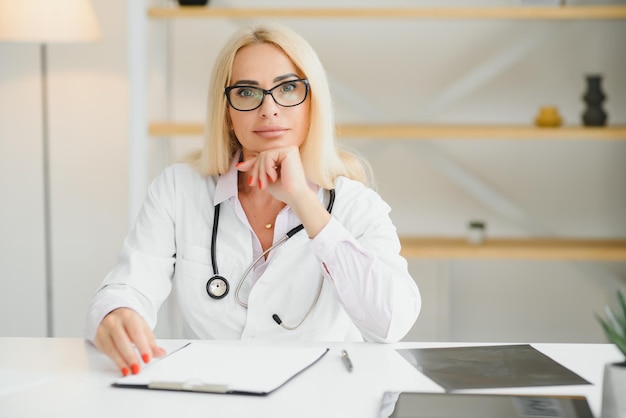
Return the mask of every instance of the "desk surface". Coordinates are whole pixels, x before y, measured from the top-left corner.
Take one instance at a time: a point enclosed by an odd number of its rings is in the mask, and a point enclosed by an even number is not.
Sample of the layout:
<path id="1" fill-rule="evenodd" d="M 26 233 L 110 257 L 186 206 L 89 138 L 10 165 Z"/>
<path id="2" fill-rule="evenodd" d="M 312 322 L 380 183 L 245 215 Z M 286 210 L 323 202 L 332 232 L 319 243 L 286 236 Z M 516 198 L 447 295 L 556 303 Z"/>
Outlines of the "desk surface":
<path id="1" fill-rule="evenodd" d="M 408 391 L 443 392 L 442 388 L 422 375 L 394 350 L 400 348 L 458 346 L 466 344 L 432 343 L 400 343 L 389 345 L 361 343 L 317 343 L 293 345 L 312 345 L 329 347 L 330 351 L 319 363 L 267 397 L 255 397 L 111 388 L 111 383 L 121 375 L 111 361 L 82 339 L 12 338 L 0 338 L 0 416 L 5 417 L 162 417 L 269 417 L 347 417 L 378 418 L 383 392 L 388 391 Z M 536 348 L 594 384 L 592 385 L 505 389 L 475 391 L 482 393 L 546 394 L 555 395 L 582 395 L 587 397 L 595 417 L 600 415 L 602 381 L 604 364 L 622 360 L 619 351 L 610 344 L 531 344 Z M 347 349 L 354 365 L 353 373 L 349 373 L 342 362 L 340 352 L 342 348 Z M 163 340 L 159 343 L 169 351 L 184 345 L 184 340 Z M 254 344 L 247 342 L 227 342 L 231 344 Z"/>

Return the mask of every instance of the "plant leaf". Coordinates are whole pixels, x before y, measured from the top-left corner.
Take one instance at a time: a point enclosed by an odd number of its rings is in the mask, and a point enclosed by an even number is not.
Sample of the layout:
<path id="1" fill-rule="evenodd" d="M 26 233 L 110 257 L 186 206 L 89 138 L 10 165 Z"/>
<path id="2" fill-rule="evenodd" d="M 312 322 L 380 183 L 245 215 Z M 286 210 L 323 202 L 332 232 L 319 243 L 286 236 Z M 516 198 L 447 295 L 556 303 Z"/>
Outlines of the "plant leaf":
<path id="1" fill-rule="evenodd" d="M 607 339 L 614 344 L 615 344 L 618 349 L 626 356 L 626 337 L 620 335 L 616 332 L 614 330 L 611 326 L 608 321 L 596 314 L 597 321 L 599 321 L 605 332 Z"/>
<path id="2" fill-rule="evenodd" d="M 621 314 L 618 320 L 621 325 L 622 330 L 626 335 L 626 301 L 624 297 L 624 296 L 620 290 L 618 290 L 617 295 L 618 301 L 621 308 Z"/>
<path id="3" fill-rule="evenodd" d="M 619 323 L 615 317 L 612 310 L 607 306 L 604 307 L 604 312 L 606 315 L 606 320 L 610 326 L 614 331 L 618 331 L 622 329 Z"/>
<path id="4" fill-rule="evenodd" d="M 626 356 L 626 341 L 622 339 L 623 340 L 618 340 L 614 341 L 615 345 L 619 348 L 622 353 Z"/>

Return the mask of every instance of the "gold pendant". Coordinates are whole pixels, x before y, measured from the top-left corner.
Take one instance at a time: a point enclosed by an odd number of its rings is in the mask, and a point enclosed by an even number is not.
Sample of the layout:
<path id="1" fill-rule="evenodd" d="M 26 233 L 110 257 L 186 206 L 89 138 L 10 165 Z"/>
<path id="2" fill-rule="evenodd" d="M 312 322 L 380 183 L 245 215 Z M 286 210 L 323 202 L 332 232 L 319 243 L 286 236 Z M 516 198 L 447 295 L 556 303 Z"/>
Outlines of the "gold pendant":
<path id="1" fill-rule="evenodd" d="M 266 224 L 265 227 L 266 229 L 270 229 L 272 228 L 272 224 L 270 223 Z"/>

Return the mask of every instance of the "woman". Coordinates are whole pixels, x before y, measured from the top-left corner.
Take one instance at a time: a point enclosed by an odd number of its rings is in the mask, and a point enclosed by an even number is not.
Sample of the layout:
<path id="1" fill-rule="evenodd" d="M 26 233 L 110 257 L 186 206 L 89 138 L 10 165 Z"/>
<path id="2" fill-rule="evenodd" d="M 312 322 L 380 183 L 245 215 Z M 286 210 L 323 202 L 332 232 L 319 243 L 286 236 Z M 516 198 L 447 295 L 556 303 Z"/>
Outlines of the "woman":
<path id="1" fill-rule="evenodd" d="M 155 327 L 158 309 L 174 286 L 182 314 L 184 334 L 188 338 L 219 339 L 333 340 L 391 342 L 400 340 L 412 326 L 422 305 L 418 289 L 407 270 L 407 263 L 399 254 L 400 244 L 389 214 L 390 208 L 366 183 L 365 166 L 352 154 L 336 149 L 330 95 L 325 73 L 316 53 L 300 36 L 284 28 L 260 25 L 240 32 L 222 51 L 212 75 L 206 140 L 203 148 L 191 161 L 166 168 L 150 187 L 133 231 L 127 236 L 117 267 L 105 278 L 89 309 L 85 336 L 114 361 L 124 375 L 139 372 L 141 363 L 132 345 L 136 346 L 144 363 L 164 353 L 156 344 L 151 328 Z"/>

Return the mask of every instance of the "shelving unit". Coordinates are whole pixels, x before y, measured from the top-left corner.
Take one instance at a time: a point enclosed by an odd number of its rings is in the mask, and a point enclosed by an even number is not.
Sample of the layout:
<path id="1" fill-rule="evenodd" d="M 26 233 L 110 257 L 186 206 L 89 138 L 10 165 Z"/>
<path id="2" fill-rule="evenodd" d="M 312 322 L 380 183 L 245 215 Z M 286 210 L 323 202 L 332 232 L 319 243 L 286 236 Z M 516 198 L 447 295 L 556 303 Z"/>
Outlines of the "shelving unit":
<path id="1" fill-rule="evenodd" d="M 412 125 L 351 124 L 338 126 L 338 135 L 343 138 L 379 139 L 411 139 L 510 139 L 533 140 L 561 139 L 626 140 L 626 126 L 589 127 L 577 126 L 566 126 L 555 128 L 543 128 L 521 125 Z M 149 127 L 149 135 L 157 137 L 180 136 L 198 136 L 204 133 L 204 124 L 197 123 L 153 122 Z"/>
<path id="2" fill-rule="evenodd" d="M 184 19 L 188 18 L 207 19 L 218 18 L 237 19 L 284 18 L 308 19 L 313 18 L 336 19 L 422 19 L 445 20 L 463 19 L 486 20 L 490 19 L 523 20 L 607 20 L 626 19 L 626 6 L 613 6 L 475 7 L 428 7 L 382 8 L 254 8 L 239 9 L 206 7 L 149 7 L 146 16 L 150 19 Z M 492 238 L 479 245 L 469 244 L 464 238 L 402 237 L 402 254 L 409 258 L 448 259 L 509 259 L 626 261 L 626 240 Z M 338 126 L 338 135 L 343 138 L 354 138 L 378 140 L 497 139 L 511 140 L 626 140 L 626 126 L 611 126 L 596 128 L 577 126 L 565 126 L 557 128 L 540 128 L 529 125 L 398 125 L 347 124 Z M 148 134 L 153 137 L 182 137 L 203 135 L 203 123 L 186 123 L 167 121 L 154 121 L 149 123 Z"/>
<path id="3" fill-rule="evenodd" d="M 388 19 L 392 18 L 407 19 L 495 19 L 532 20 L 543 19 L 556 20 L 622 19 L 626 18 L 626 6 L 553 6 L 525 7 L 521 6 L 503 7 L 413 7 L 391 8 L 248 8 L 242 9 L 195 6 L 187 7 L 155 7 L 148 10 L 148 17 L 158 19 L 195 18 L 225 18 L 238 19 L 261 18 L 325 18 Z"/>

